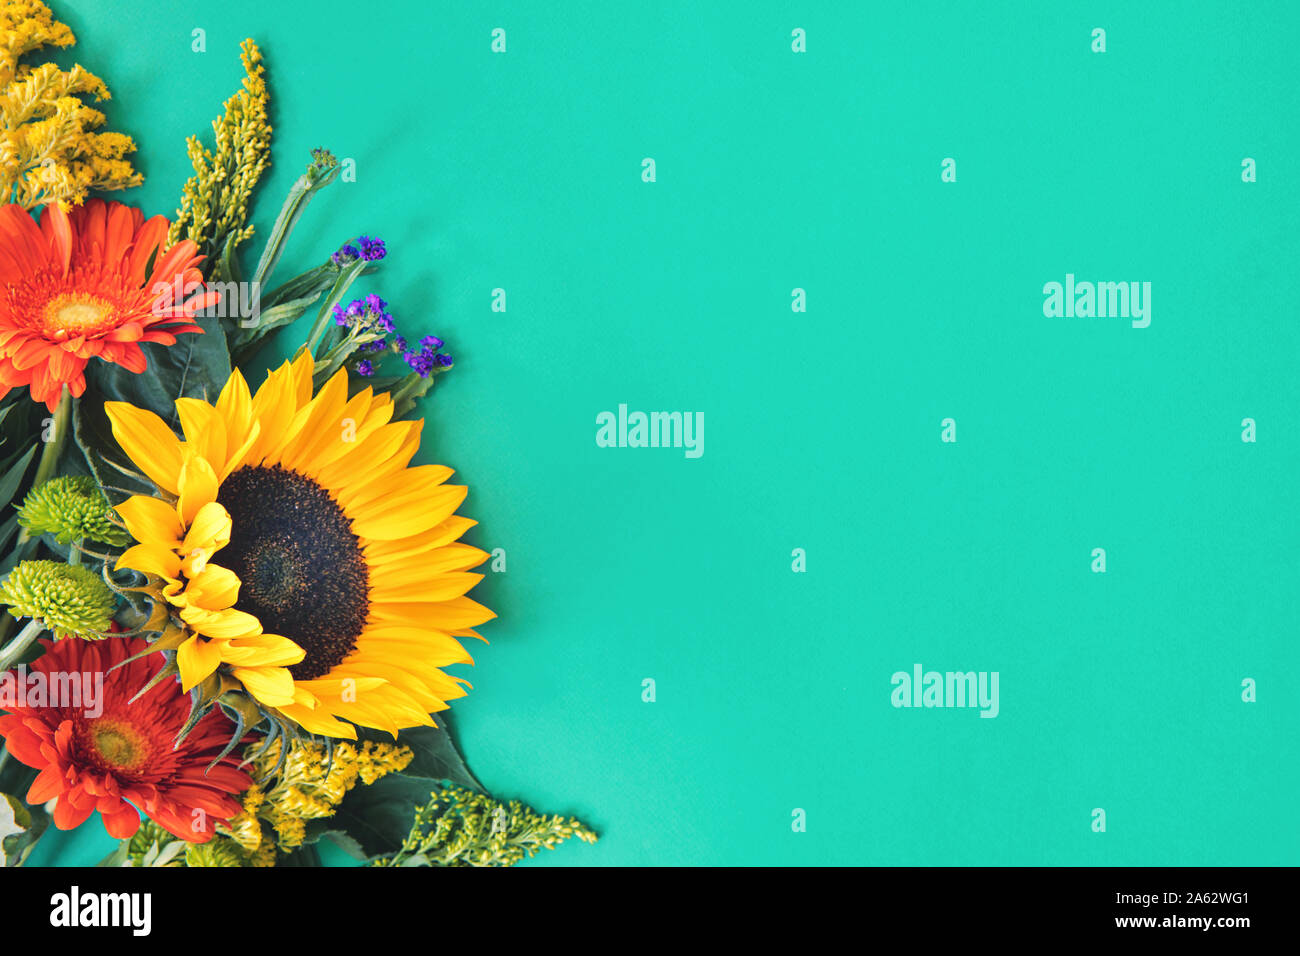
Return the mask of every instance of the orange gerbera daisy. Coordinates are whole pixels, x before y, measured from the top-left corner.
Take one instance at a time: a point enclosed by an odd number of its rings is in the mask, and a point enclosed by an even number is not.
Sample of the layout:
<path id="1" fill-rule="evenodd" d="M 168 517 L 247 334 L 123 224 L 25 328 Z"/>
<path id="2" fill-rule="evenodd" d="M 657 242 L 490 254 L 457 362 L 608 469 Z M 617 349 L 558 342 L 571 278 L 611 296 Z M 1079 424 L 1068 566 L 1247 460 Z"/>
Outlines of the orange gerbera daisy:
<path id="1" fill-rule="evenodd" d="M 188 239 L 164 248 L 170 222 L 161 214 L 146 221 L 139 209 L 95 199 L 65 214 L 56 204 L 45 207 L 39 226 L 25 209 L 15 204 L 0 206 L 0 281 L 5 285 L 0 300 L 0 397 L 14 387 L 29 387 L 31 397 L 54 411 L 65 386 L 75 398 L 85 390 L 84 368 L 95 356 L 139 374 L 147 367 L 140 343 L 174 344 L 176 333 L 203 331 L 191 322 L 195 313 L 218 300 L 216 292 L 205 292 L 185 298 L 203 287 L 196 244 Z"/>
<path id="2" fill-rule="evenodd" d="M 42 640 L 46 653 L 29 666 L 25 680 L 45 687 L 37 703 L 22 702 L 5 707 L 10 713 L 0 717 L 0 731 L 13 758 L 40 771 L 26 796 L 31 804 L 57 799 L 52 818 L 59 829 L 73 829 L 98 810 L 111 837 L 132 837 L 140 826 L 139 810 L 177 837 L 202 844 L 212 838 L 215 822 L 229 820 L 243 809 L 235 795 L 249 788 L 251 777 L 238 768 L 239 756 L 226 755 L 209 768 L 230 738 L 229 722 L 217 712 L 207 714 L 179 746 L 173 742 L 189 716 L 189 699 L 173 681 L 161 681 L 133 703 L 129 701 L 152 676 L 156 659 L 152 654 L 126 662 L 150 646 L 141 638 L 111 638 L 97 643 L 69 638 L 54 642 Z"/>

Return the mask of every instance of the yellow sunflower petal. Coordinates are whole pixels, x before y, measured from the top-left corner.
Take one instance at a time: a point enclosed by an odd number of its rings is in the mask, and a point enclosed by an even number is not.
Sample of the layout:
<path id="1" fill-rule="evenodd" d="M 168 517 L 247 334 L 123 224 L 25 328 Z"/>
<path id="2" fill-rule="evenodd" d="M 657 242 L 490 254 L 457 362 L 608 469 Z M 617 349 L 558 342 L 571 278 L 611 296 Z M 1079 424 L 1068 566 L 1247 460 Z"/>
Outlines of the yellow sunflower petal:
<path id="1" fill-rule="evenodd" d="M 123 402 L 104 402 L 104 408 L 109 418 L 115 439 L 135 465 L 160 488 L 171 494 L 177 494 L 180 470 L 184 462 L 182 443 L 158 415 Z"/>
<path id="2" fill-rule="evenodd" d="M 483 578 L 482 574 L 454 572 L 445 574 L 428 574 L 417 580 L 415 586 L 405 583 L 398 583 L 385 575 L 371 587 L 370 600 L 377 603 L 402 603 L 416 601 L 444 601 L 464 595 Z"/>
<path id="3" fill-rule="evenodd" d="M 497 617 L 495 613 L 467 597 L 459 597 L 450 601 L 431 603 L 393 603 L 372 605 L 371 612 L 374 622 L 379 623 L 418 626 L 423 625 L 442 630 L 475 626 Z"/>
<path id="4" fill-rule="evenodd" d="M 429 530 L 438 525 L 460 506 L 467 494 L 467 487 L 441 485 L 426 493 L 414 496 L 402 495 L 379 501 L 356 511 L 349 510 L 347 515 L 351 518 L 354 532 L 361 537 L 372 540 L 401 538 Z"/>
<path id="5" fill-rule="evenodd" d="M 230 664 L 255 667 L 285 667 L 299 663 L 304 659 L 305 653 L 298 644 L 286 637 L 264 633 L 253 637 L 229 640 L 223 649 L 223 660 Z"/>
<path id="6" fill-rule="evenodd" d="M 214 501 L 200 507 L 181 545 L 182 555 L 188 555 L 197 550 L 211 552 L 219 549 L 229 543 L 232 527 L 230 515 L 222 505 Z"/>
<path id="7" fill-rule="evenodd" d="M 208 563 L 190 579 L 186 592 L 188 604 L 209 610 L 218 611 L 233 607 L 237 600 L 240 584 L 238 576 L 232 570 Z"/>
<path id="8" fill-rule="evenodd" d="M 232 608 L 214 611 L 192 606 L 186 606 L 180 610 L 180 616 L 193 630 L 210 637 L 228 639 L 253 636 L 262 633 L 261 623 L 255 616 Z"/>
<path id="9" fill-rule="evenodd" d="M 127 568 L 147 574 L 155 574 L 171 581 L 178 580 L 181 570 L 181 560 L 169 546 L 149 543 L 135 545 L 127 549 L 116 562 L 115 569 Z"/>
<path id="10" fill-rule="evenodd" d="M 279 707 L 294 704 L 294 683 L 290 672 L 284 667 L 234 667 L 231 674 L 242 683 L 247 691 L 260 702 L 268 706 Z"/>
<path id="11" fill-rule="evenodd" d="M 342 492 L 350 486 L 360 486 L 382 478 L 406 466 L 418 445 L 419 421 L 391 423 L 380 428 L 363 440 L 356 443 L 356 447 L 332 464 L 321 470 L 316 477 L 319 483 Z M 402 454 L 409 450 L 404 460 Z"/>
<path id="12" fill-rule="evenodd" d="M 242 443 L 253 425 L 252 404 L 251 394 L 246 381 L 239 369 L 235 367 L 221 392 L 215 406 L 225 425 L 229 445 L 232 450 Z"/>
<path id="13" fill-rule="evenodd" d="M 355 740 L 357 736 L 355 726 L 338 720 L 326 712 L 318 712 L 299 704 L 278 705 L 279 712 L 309 732 L 331 737 Z"/>
<path id="14" fill-rule="evenodd" d="M 179 483 L 179 497 L 176 509 L 187 526 L 192 523 L 202 507 L 215 502 L 219 486 L 217 475 L 211 463 L 205 457 L 192 457 L 182 466 Z"/>
<path id="15" fill-rule="evenodd" d="M 188 446 L 194 453 L 207 460 L 215 471 L 225 467 L 227 456 L 227 430 L 225 420 L 214 407 L 202 400 L 182 397 L 176 400 L 175 405 Z"/>
<path id="16" fill-rule="evenodd" d="M 303 461 L 313 460 L 324 448 L 347 444 L 348 429 L 343 423 L 343 409 L 347 401 L 347 372 L 341 368 L 322 388 L 318 395 L 299 411 L 290 430 L 297 433 L 285 445 L 280 454 L 280 462 L 285 468 L 298 469 Z"/>
<path id="17" fill-rule="evenodd" d="M 187 692 L 214 672 L 221 663 L 220 642 L 206 640 L 202 637 L 194 636 L 177 648 L 177 665 L 179 669 L 182 683 L 182 691 Z"/>
<path id="18" fill-rule="evenodd" d="M 175 509 L 159 499 L 136 494 L 116 507 L 116 511 L 123 521 L 128 531 L 136 541 L 172 548 L 178 547 L 184 529 Z"/>
<path id="19" fill-rule="evenodd" d="M 337 495 L 339 502 L 347 509 L 357 509 L 372 503 L 384 496 L 431 492 L 455 473 L 452 469 L 441 465 L 423 465 L 394 472 L 381 480 L 349 488 Z"/>
<path id="20" fill-rule="evenodd" d="M 279 369 L 270 373 L 267 379 L 252 398 L 252 414 L 260 426 L 259 438 L 246 455 L 246 463 L 254 466 L 279 450 L 286 438 L 285 432 L 297 411 L 294 396 L 295 386 L 287 363 Z"/>

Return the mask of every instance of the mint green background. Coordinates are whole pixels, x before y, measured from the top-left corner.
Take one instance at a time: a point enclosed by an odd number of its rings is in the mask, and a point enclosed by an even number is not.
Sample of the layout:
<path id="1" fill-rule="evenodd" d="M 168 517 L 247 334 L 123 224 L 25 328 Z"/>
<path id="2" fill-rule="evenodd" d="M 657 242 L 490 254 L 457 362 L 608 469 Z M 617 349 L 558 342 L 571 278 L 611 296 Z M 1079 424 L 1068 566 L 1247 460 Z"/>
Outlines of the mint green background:
<path id="1" fill-rule="evenodd" d="M 1294 864 L 1297 860 L 1297 384 L 1295 5 L 1290 3 L 998 4 L 529 3 L 237 3 L 55 6 L 79 34 L 74 56 L 111 84 L 110 123 L 136 137 L 147 184 L 122 198 L 170 215 L 187 174 L 184 135 L 205 130 L 241 77 L 236 44 L 250 34 L 264 46 L 275 97 L 275 165 L 257 208 L 261 236 L 314 145 L 357 160 L 357 182 L 332 186 L 309 209 L 279 279 L 316 263 L 356 233 L 384 236 L 392 254 L 365 288 L 388 297 L 404 330 L 446 338 L 458 364 L 429 399 L 422 460 L 449 463 L 469 485 L 474 544 L 508 550 L 508 573 L 489 576 L 475 594 L 498 612 L 454 716 L 469 765 L 495 793 L 587 819 L 603 839 L 545 855 L 547 865 L 688 864 Z M 891 708 L 890 675 L 917 662 L 938 670 L 999 670 L 1002 714 Z M 618 406 L 705 412 L 705 455 L 596 448 L 595 415 Z M 1082 279 L 1152 281 L 1153 324 L 1043 318 L 1043 282 Z M 38 862 L 88 863 L 111 847 L 98 823 L 45 841 Z M 1089 573 L 1091 548 L 1107 548 L 1108 574 Z M 940 444 L 940 419 L 958 420 L 958 444 Z M 1090 53 L 1092 27 L 1107 28 L 1109 53 Z M 793 27 L 808 30 L 808 54 L 789 52 Z M 1258 420 L 1259 444 L 1239 441 L 1245 416 Z M 940 160 L 957 159 L 958 183 L 940 183 Z M 1259 183 L 1240 182 L 1244 156 L 1258 160 Z M 1107 809 L 1108 833 L 1090 832 L 1091 808 Z M 790 312 L 793 287 L 808 289 L 808 313 Z M 508 30 L 508 54 L 488 51 L 496 26 Z M 1242 678 L 1258 681 L 1258 704 L 1240 702 Z M 790 572 L 793 547 L 807 548 L 808 573 Z M 192 28 L 207 29 L 207 53 L 190 52 Z M 658 183 L 640 181 L 644 156 L 658 161 Z M 496 286 L 508 289 L 508 313 L 489 310 Z M 790 832 L 794 807 L 807 810 L 808 832 Z M 301 340 L 300 329 L 277 341 L 276 360 Z M 645 677 L 657 680 L 657 703 L 640 700 Z"/>

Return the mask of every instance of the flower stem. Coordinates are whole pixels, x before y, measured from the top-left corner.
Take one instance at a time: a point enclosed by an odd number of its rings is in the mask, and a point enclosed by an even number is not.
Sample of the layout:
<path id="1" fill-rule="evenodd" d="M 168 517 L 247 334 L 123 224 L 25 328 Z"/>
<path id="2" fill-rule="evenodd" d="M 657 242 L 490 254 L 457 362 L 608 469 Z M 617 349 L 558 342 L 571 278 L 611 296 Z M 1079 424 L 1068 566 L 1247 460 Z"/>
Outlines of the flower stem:
<path id="1" fill-rule="evenodd" d="M 363 259 L 359 259 L 344 266 L 319 311 L 312 329 L 306 341 L 307 348 L 314 355 L 329 329 L 332 309 L 342 298 L 348 288 L 370 263 Z"/>
<path id="2" fill-rule="evenodd" d="M 72 412 L 75 401 L 65 385 L 53 419 L 53 436 L 44 445 L 30 490 L 36 490 L 53 477 L 67 439 L 67 434 L 71 427 Z M 15 546 L 17 551 L 31 539 L 27 529 L 23 527 L 18 536 Z"/>
<path id="3" fill-rule="evenodd" d="M 74 400 L 68 388 L 64 386 L 60 401 L 54 414 L 52 439 L 45 443 L 33 483 L 32 488 L 38 488 L 52 477 L 66 440 L 69 427 Z"/>
<path id="4" fill-rule="evenodd" d="M 45 629 L 43 622 L 34 619 L 29 621 L 22 631 L 7 645 L 0 652 L 0 671 L 7 671 L 14 661 L 18 659 Z"/>

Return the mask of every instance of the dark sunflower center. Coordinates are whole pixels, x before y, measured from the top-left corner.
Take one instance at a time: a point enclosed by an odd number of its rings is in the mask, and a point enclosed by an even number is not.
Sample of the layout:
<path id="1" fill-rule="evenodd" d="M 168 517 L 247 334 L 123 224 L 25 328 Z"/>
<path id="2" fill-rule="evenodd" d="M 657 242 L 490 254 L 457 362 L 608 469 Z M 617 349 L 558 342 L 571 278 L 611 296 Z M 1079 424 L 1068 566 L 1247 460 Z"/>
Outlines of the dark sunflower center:
<path id="1" fill-rule="evenodd" d="M 346 516 L 326 491 L 309 478 L 276 466 L 238 468 L 222 484 L 217 500 L 231 515 L 231 540 L 212 560 L 236 573 L 241 582 L 236 609 L 258 616 L 265 632 L 289 637 L 305 650 L 304 661 L 289 668 L 296 681 L 321 677 L 342 661 L 353 648 L 368 616 L 368 572 L 361 546 Z"/>

